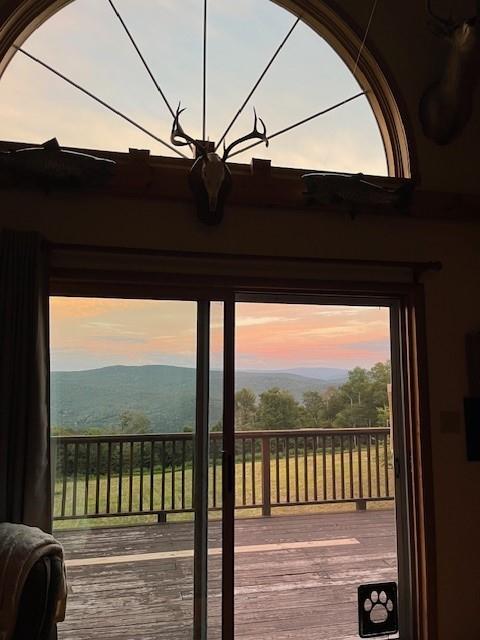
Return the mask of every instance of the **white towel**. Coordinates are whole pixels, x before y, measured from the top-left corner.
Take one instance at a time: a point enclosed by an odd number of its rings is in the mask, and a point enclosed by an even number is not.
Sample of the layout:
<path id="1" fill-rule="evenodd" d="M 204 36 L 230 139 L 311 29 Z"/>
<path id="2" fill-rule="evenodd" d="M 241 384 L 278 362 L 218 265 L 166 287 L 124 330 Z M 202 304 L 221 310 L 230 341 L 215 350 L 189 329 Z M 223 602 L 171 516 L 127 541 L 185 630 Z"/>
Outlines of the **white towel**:
<path id="1" fill-rule="evenodd" d="M 10 640 L 15 629 L 20 599 L 26 579 L 36 562 L 44 556 L 53 555 L 63 560 L 63 548 L 52 536 L 35 527 L 17 524 L 0 523 L 0 640 Z M 64 572 L 63 579 L 55 609 L 55 623 L 64 620 L 66 603 L 66 577 Z"/>

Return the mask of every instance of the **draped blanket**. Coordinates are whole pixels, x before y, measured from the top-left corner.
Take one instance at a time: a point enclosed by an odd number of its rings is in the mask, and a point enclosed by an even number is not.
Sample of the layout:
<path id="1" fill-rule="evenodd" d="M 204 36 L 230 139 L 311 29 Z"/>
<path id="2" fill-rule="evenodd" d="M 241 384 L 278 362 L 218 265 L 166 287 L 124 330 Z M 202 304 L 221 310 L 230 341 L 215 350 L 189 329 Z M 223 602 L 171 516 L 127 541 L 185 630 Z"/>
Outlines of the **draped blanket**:
<path id="1" fill-rule="evenodd" d="M 63 560 L 63 550 L 61 545 L 50 535 L 35 527 L 6 523 L 0 523 L 0 640 L 9 640 L 14 632 L 19 604 L 25 582 L 29 574 L 36 562 L 45 556 L 55 556 Z M 64 574 L 55 609 L 54 623 L 64 620 L 66 600 L 66 580 Z"/>

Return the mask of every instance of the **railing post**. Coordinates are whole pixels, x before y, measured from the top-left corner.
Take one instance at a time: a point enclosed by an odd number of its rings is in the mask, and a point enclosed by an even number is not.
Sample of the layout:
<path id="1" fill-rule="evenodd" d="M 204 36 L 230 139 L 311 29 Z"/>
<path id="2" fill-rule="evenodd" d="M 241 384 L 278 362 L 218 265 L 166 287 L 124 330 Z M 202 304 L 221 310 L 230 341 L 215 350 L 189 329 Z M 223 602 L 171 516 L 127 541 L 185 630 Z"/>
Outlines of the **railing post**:
<path id="1" fill-rule="evenodd" d="M 271 516 L 271 479 L 270 456 L 270 435 L 266 436 L 262 436 L 262 516 Z"/>

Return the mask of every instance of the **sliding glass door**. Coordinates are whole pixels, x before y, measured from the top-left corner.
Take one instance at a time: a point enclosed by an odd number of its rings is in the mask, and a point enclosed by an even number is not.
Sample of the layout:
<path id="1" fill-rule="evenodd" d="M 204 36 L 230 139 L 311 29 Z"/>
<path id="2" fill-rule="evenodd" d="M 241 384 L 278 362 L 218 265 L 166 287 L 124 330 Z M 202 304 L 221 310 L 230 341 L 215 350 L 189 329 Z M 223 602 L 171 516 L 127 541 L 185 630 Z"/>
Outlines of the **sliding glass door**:
<path id="1" fill-rule="evenodd" d="M 410 609 L 409 542 L 403 404 L 400 308 L 387 299 L 378 306 L 367 300 L 324 299 L 305 296 L 222 296 L 200 298 L 193 293 L 180 299 L 150 300 L 52 297 L 52 434 L 55 534 L 65 546 L 71 592 L 66 620 L 59 628 L 60 640 L 86 640 L 97 635 L 114 640 L 232 640 L 358 637 L 358 588 L 370 584 L 363 611 L 377 635 L 398 607 L 402 628 L 408 630 Z M 400 594 L 398 603 L 385 584 Z"/>

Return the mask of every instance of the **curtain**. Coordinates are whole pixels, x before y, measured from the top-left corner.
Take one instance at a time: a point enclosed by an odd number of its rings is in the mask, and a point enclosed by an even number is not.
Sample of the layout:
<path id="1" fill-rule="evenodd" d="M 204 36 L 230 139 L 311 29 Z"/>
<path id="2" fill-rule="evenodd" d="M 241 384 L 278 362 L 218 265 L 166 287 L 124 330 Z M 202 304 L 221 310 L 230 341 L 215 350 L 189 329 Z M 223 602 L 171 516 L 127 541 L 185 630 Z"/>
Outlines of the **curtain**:
<path id="1" fill-rule="evenodd" d="M 52 525 L 50 468 L 49 461 L 49 346 L 48 323 L 48 257 L 46 244 L 38 234 L 3 230 L 0 234 L 0 520 L 36 526 L 49 533 Z"/>

